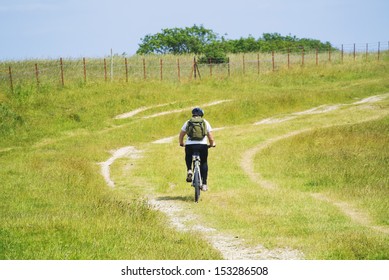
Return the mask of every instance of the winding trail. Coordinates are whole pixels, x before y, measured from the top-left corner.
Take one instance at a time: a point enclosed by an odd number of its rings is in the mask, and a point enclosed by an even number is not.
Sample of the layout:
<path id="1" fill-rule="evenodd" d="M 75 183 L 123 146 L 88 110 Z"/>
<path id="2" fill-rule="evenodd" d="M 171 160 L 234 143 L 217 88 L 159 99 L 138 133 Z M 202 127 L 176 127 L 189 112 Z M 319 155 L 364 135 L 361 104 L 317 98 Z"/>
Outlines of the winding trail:
<path id="1" fill-rule="evenodd" d="M 246 151 L 242 156 L 241 161 L 241 166 L 243 170 L 253 182 L 257 183 L 261 187 L 267 189 L 275 189 L 279 187 L 275 183 L 265 180 L 260 173 L 254 171 L 254 159 L 257 154 L 271 145 L 281 140 L 295 136 L 314 129 L 303 129 L 290 132 L 286 134 L 270 139 L 259 145 Z M 343 214 L 347 216 L 356 223 L 372 229 L 378 231 L 388 234 L 389 232 L 389 228 L 387 227 L 374 225 L 369 215 L 349 204 L 345 202 L 332 199 L 323 194 L 319 193 L 312 193 L 311 196 L 316 199 L 322 201 L 329 203 L 337 207 Z"/>
<path id="2" fill-rule="evenodd" d="M 306 128 L 308 129 L 295 130 L 280 136 L 269 139 L 262 143 L 246 151 L 242 156 L 240 165 L 249 178 L 263 188 L 268 189 L 275 189 L 278 187 L 275 183 L 265 180 L 262 175 L 254 170 L 254 159 L 258 153 L 275 143 L 281 140 L 299 135 L 306 132 L 311 131 L 317 128 Z M 355 222 L 361 225 L 386 234 L 389 234 L 389 227 L 374 225 L 372 220 L 369 215 L 349 204 L 345 202 L 332 199 L 321 193 L 312 193 L 311 196 L 316 199 L 333 205 L 338 208 L 341 212 Z M 297 116 L 302 115 L 324 113 L 341 108 L 343 106 L 358 105 L 377 102 L 389 97 L 389 94 L 385 94 L 378 96 L 372 96 L 358 101 L 351 104 L 325 105 L 313 108 L 302 112 L 295 113 L 281 119 L 265 119 L 267 120 L 254 123 L 254 125 L 276 123 L 293 119 Z M 363 122 L 369 121 L 379 118 L 373 116 L 362 121 Z M 321 128 L 327 128 L 334 125 L 326 125 Z"/>
<path id="3" fill-rule="evenodd" d="M 148 200 L 149 205 L 154 209 L 163 212 L 169 219 L 171 226 L 177 230 L 186 232 L 190 231 L 199 234 L 221 253 L 224 259 L 229 260 L 254 260 L 258 259 L 277 260 L 293 260 L 304 259 L 304 255 L 302 252 L 288 248 L 278 248 L 270 250 L 261 245 L 250 247 L 245 244 L 245 240 L 237 236 L 233 236 L 219 233 L 215 228 L 205 226 L 201 223 L 199 218 L 192 211 L 188 211 L 184 205 L 178 202 L 160 197 L 149 195 Z M 111 152 L 112 156 L 107 161 L 100 163 L 101 167 L 101 172 L 108 186 L 112 188 L 116 185 L 110 175 L 110 166 L 117 160 L 124 157 L 128 157 L 136 160 L 142 156 L 143 151 L 131 146 L 127 146 Z M 153 107 L 143 107 L 130 112 L 120 115 L 114 118 L 120 119 L 134 116 L 139 113 L 152 108 Z M 143 117 L 145 119 L 189 110 L 191 108 L 187 108 L 159 113 Z M 155 144 L 161 144 L 170 143 L 178 136 L 172 136 L 152 142 Z M 221 100 L 202 105 L 202 107 L 211 106 L 231 101 L 232 100 Z M 222 130 L 224 127 L 213 129 L 216 130 Z"/>
<path id="4" fill-rule="evenodd" d="M 195 232 L 202 235 L 204 239 L 208 240 L 214 247 L 220 251 L 224 259 L 231 260 L 277 259 L 282 260 L 295 259 L 304 259 L 304 254 L 297 250 L 293 250 L 289 248 L 278 248 L 270 250 L 261 245 L 251 247 L 246 245 L 244 240 L 237 236 L 233 236 L 222 234 L 214 228 L 203 225 L 192 211 L 187 211 L 186 206 L 181 203 L 161 197 L 156 197 L 151 194 L 148 198 L 150 207 L 162 212 L 169 218 L 172 227 L 179 231 L 188 231 Z M 247 150 L 242 156 L 240 165 L 242 169 L 249 177 L 254 182 L 263 188 L 271 190 L 279 187 L 275 183 L 265 180 L 260 173 L 254 171 L 254 159 L 257 154 L 266 148 L 278 141 L 304 133 L 314 129 L 308 128 L 293 131 L 270 139 L 254 147 Z M 384 233 L 388 233 L 389 229 L 385 227 L 373 225 L 370 217 L 366 214 L 350 205 L 345 202 L 333 200 L 323 194 L 315 193 L 310 195 L 316 199 L 334 205 L 345 215 L 351 218 L 354 222 L 370 228 Z M 292 120 L 301 115 L 325 113 L 346 106 L 376 102 L 388 97 L 389 94 L 378 96 L 374 96 L 363 99 L 351 104 L 324 105 L 301 112 L 293 113 L 282 118 L 270 118 L 254 123 L 254 125 L 263 125 L 282 122 Z M 127 146 L 111 152 L 113 156 L 101 164 L 101 172 L 108 186 L 113 187 L 116 185 L 110 176 L 110 167 L 118 158 L 128 157 L 134 159 L 140 158 L 143 152 L 132 146 Z M 132 117 L 139 113 L 152 108 L 164 106 L 168 104 L 162 104 L 151 107 L 143 107 L 135 110 L 115 117 L 115 119 L 120 119 Z M 158 113 L 143 117 L 145 119 L 176 113 L 189 110 L 191 108 L 180 109 Z M 171 143 L 177 136 L 166 137 L 152 142 L 155 144 L 160 144 Z M 222 100 L 202 105 L 203 107 L 216 105 L 232 100 Z"/>
<path id="5" fill-rule="evenodd" d="M 146 111 L 150 109 L 167 106 L 168 105 L 174 104 L 175 102 L 171 103 L 169 103 L 156 105 L 152 106 L 144 107 L 139 108 L 129 112 L 121 114 L 113 118 L 116 119 L 125 119 L 133 117 L 138 114 L 142 112 Z M 157 117 L 170 114 L 178 113 L 186 111 L 190 111 L 193 107 L 186 107 L 188 108 L 177 109 L 175 110 L 165 111 L 142 117 L 145 119 Z M 217 105 L 223 103 L 233 101 L 230 99 L 226 100 L 220 100 L 208 103 L 201 105 L 203 108 Z"/>
<path id="6" fill-rule="evenodd" d="M 148 201 L 151 208 L 163 212 L 169 219 L 170 225 L 178 231 L 189 232 L 195 232 L 209 242 L 214 248 L 218 249 L 225 260 L 254 260 L 258 259 L 277 260 L 291 260 L 304 259 L 304 255 L 300 251 L 287 248 L 278 248 L 271 250 L 259 245 L 252 247 L 246 245 L 245 240 L 237 236 L 233 236 L 219 233 L 215 228 L 205 226 L 201 223 L 199 218 L 191 211 L 186 211 L 185 206 L 181 203 L 162 197 L 156 197 L 149 194 Z M 139 150 L 132 146 L 127 146 L 111 152 L 112 156 L 107 161 L 100 163 L 101 167 L 101 172 L 108 186 L 112 188 L 116 185 L 110 176 L 110 166 L 117 160 L 121 158 L 127 157 L 134 160 L 139 159 L 142 155 L 143 151 Z"/>
<path id="7" fill-rule="evenodd" d="M 136 159 L 140 157 L 142 152 L 136 149 L 135 147 L 131 146 L 126 146 L 128 147 L 123 147 L 115 151 L 112 151 L 112 157 L 110 157 L 107 161 L 100 163 L 101 167 L 101 172 L 106 182 L 109 187 L 114 188 L 115 184 L 110 175 L 110 167 L 114 162 L 116 160 L 124 157 L 128 157 L 134 159 Z"/>
<path id="8" fill-rule="evenodd" d="M 304 259 L 304 256 L 301 252 L 287 248 L 279 248 L 271 250 L 267 249 L 263 246 L 259 245 L 252 247 L 246 245 L 243 239 L 238 236 L 233 236 L 219 233 L 215 228 L 208 227 L 200 223 L 198 218 L 196 215 L 185 210 L 182 204 L 161 198 L 149 198 L 149 203 L 151 207 L 164 213 L 168 216 L 172 227 L 179 231 L 188 232 L 194 232 L 201 235 L 203 239 L 207 240 L 214 248 L 218 249 L 226 260 L 255 260 L 259 259 L 278 260 L 289 260 Z"/>
<path id="9" fill-rule="evenodd" d="M 272 124 L 284 122 L 295 119 L 299 116 L 308 115 L 321 114 L 337 110 L 343 107 L 351 106 L 360 105 L 368 103 L 374 103 L 382 100 L 389 97 L 389 93 L 380 95 L 368 97 L 357 101 L 353 103 L 349 104 L 322 105 L 304 111 L 292 113 L 286 116 L 280 117 L 273 117 L 265 119 L 259 121 L 254 123 L 254 125 Z"/>
<path id="10" fill-rule="evenodd" d="M 376 231 L 383 232 L 381 233 L 389 234 L 389 228 L 384 226 L 382 226 L 374 225 L 372 220 L 369 216 L 369 215 L 360 210 L 345 202 L 339 201 L 332 199 L 331 199 L 324 195 L 319 193 L 312 193 L 311 196 L 317 199 L 331 204 L 335 206 L 342 212 L 347 216 L 349 217 L 355 222 L 362 225 L 370 228 Z"/>
<path id="11" fill-rule="evenodd" d="M 249 177 L 252 181 L 258 183 L 262 187 L 266 189 L 274 189 L 278 187 L 273 183 L 264 179 L 260 174 L 254 171 L 254 159 L 256 154 L 278 141 L 287 138 L 292 137 L 301 133 L 311 130 L 312 129 L 303 129 L 301 130 L 293 131 L 283 135 L 267 140 L 263 143 L 250 149 L 243 153 L 241 163 L 240 162 L 241 167 L 244 171 Z"/>

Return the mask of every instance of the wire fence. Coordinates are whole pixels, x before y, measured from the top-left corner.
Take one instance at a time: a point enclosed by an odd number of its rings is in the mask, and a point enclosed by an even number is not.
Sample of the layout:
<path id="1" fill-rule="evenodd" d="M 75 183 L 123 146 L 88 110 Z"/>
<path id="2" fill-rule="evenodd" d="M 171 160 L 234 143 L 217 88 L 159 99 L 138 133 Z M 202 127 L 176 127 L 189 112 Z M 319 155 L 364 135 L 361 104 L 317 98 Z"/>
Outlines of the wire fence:
<path id="1" fill-rule="evenodd" d="M 367 62 L 380 61 L 389 55 L 389 42 L 385 44 L 380 43 L 372 44 L 355 44 L 341 45 L 330 48 L 326 51 L 315 49 L 290 49 L 280 50 L 276 52 L 237 54 L 230 55 L 225 63 L 213 63 L 211 59 L 206 65 L 198 63 L 196 57 L 189 55 L 176 56 L 170 55 L 156 55 L 124 57 L 120 56 L 112 56 L 99 59 L 93 58 L 46 60 L 32 60 L 8 62 L 0 62 L 0 88 L 7 89 L 13 93 L 15 87 L 28 84 L 37 88 L 47 85 L 55 85 L 63 87 L 68 84 L 76 83 L 109 82 L 117 81 L 126 82 L 138 80 L 154 80 L 180 82 L 196 79 L 203 79 L 216 77 L 221 78 L 243 75 L 257 75 L 282 69 L 288 69 L 296 66 L 332 64 L 355 62 Z"/>

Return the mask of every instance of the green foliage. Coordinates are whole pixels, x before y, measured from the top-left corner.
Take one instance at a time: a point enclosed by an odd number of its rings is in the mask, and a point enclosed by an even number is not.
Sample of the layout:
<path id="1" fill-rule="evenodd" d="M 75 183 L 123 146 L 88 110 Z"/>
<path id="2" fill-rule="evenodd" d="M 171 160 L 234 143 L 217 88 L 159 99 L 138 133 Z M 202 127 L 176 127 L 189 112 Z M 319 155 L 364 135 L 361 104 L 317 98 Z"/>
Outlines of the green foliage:
<path id="1" fill-rule="evenodd" d="M 212 30 L 204 28 L 202 25 L 199 26 L 195 25 L 191 27 L 181 28 L 170 28 L 162 29 L 162 32 L 154 35 L 147 35 L 143 38 L 138 50 L 137 49 L 137 54 L 147 54 L 151 53 L 168 54 L 184 54 L 189 53 L 198 54 L 203 53 L 205 46 L 212 42 L 216 41 L 217 35 Z"/>
<path id="2" fill-rule="evenodd" d="M 216 64 L 229 62 L 228 61 L 228 60 L 225 47 L 221 44 L 217 42 L 212 42 L 212 43 L 204 47 L 204 54 L 199 58 L 198 62 L 201 63 L 212 63 Z"/>
<path id="3" fill-rule="evenodd" d="M 327 51 L 333 48 L 329 42 L 323 43 L 318 40 L 304 38 L 300 39 L 295 36 L 288 35 L 284 36 L 278 33 L 264 33 L 263 36 L 256 39 L 251 35 L 247 38 L 233 39 L 228 40 L 223 37 L 220 38 L 215 32 L 202 26 L 193 25 L 193 27 L 179 28 L 171 28 L 162 29 L 162 32 L 152 35 L 146 35 L 143 39 L 136 54 L 148 54 L 152 53 L 165 54 L 203 54 L 199 60 L 200 63 L 208 63 L 212 61 L 215 63 L 226 63 L 228 53 L 244 53 L 259 52 L 282 51 L 300 52 L 303 49 L 308 51 L 317 49 L 320 51 Z"/>
<path id="4" fill-rule="evenodd" d="M 295 36 L 287 35 L 288 36 L 283 36 L 278 33 L 264 33 L 263 36 L 256 39 L 250 35 L 248 38 L 243 38 L 232 40 L 221 41 L 220 44 L 225 45 L 224 49 L 229 53 L 239 53 L 262 52 L 281 51 L 285 52 L 289 50 L 292 52 L 300 52 L 304 47 L 304 50 L 308 51 L 317 49 L 319 51 L 328 51 L 329 49 L 333 49 L 329 42 L 323 43 L 319 40 L 304 38 L 300 39 Z"/>

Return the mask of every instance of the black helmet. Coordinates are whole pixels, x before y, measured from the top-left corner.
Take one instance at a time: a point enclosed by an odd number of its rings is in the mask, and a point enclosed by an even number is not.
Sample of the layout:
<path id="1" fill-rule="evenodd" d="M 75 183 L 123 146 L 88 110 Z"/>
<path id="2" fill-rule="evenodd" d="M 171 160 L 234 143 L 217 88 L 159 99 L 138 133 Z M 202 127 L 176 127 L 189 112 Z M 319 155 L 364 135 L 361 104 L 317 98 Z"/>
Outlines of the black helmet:
<path id="1" fill-rule="evenodd" d="M 204 112 L 201 108 L 197 107 L 193 109 L 192 112 L 192 116 L 198 116 L 203 117 L 204 113 Z"/>

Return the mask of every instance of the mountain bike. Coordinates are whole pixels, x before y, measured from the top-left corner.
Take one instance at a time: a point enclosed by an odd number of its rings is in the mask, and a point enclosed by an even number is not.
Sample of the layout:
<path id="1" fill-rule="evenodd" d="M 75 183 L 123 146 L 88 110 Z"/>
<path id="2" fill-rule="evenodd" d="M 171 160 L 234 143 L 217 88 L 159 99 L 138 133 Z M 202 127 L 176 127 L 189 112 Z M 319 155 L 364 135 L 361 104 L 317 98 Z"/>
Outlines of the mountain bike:
<path id="1" fill-rule="evenodd" d="M 195 151 L 192 156 L 192 167 L 193 175 L 192 184 L 190 184 L 194 187 L 195 193 L 195 197 L 194 195 L 195 201 L 197 204 L 199 199 L 202 183 L 202 179 L 201 175 L 200 166 L 201 161 L 200 159 L 200 155 L 198 151 Z"/>
<path id="2" fill-rule="evenodd" d="M 201 188 L 203 184 L 202 183 L 202 179 L 200 167 L 201 162 L 200 155 L 199 151 L 194 151 L 193 155 L 192 156 L 192 165 L 193 177 L 191 185 L 194 187 L 195 194 L 194 197 L 195 202 L 198 203 L 200 196 Z M 208 146 L 208 148 L 214 147 L 216 146 Z"/>

